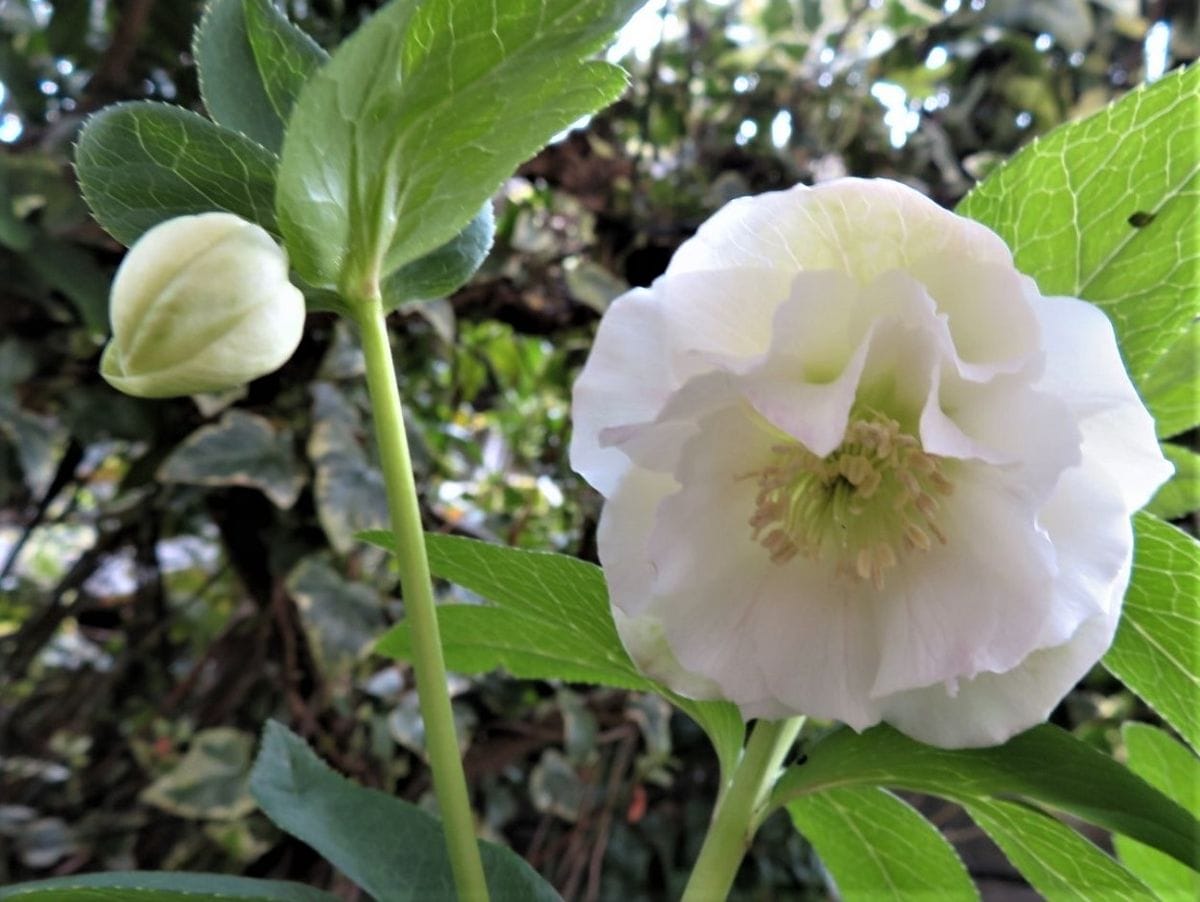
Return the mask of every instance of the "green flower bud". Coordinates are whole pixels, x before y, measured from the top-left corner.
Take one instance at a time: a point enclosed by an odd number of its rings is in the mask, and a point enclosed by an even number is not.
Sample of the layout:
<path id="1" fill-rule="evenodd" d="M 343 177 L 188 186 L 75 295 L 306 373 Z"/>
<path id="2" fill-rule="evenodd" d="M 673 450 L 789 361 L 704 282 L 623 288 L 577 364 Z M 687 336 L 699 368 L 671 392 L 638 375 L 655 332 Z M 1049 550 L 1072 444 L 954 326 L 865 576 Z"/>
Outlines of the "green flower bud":
<path id="1" fill-rule="evenodd" d="M 217 212 L 175 218 L 151 228 L 130 249 L 117 272 L 109 298 L 112 336 L 101 361 L 101 375 L 114 387 L 131 396 L 158 398 L 227 390 L 278 369 L 293 353 L 301 339 L 306 309 L 302 293 L 288 281 L 287 253 L 260 227 L 231 214 Z"/>

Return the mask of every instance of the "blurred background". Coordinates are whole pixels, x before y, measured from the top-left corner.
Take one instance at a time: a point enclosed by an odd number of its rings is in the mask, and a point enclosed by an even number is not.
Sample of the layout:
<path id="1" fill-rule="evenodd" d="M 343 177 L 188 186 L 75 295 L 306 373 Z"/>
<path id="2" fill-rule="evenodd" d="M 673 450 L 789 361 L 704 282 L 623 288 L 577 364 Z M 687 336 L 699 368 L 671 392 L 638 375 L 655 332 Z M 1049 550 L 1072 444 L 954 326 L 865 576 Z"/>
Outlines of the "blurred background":
<path id="1" fill-rule="evenodd" d="M 201 109 L 188 42 L 202 5 L 198 0 L 0 0 L 0 884 L 90 869 L 186 869 L 294 878 L 355 898 L 356 889 L 258 813 L 245 788 L 258 728 L 271 715 L 287 722 L 343 773 L 421 804 L 430 804 L 421 725 L 409 670 L 370 654 L 371 640 L 403 613 L 385 558 L 352 538 L 387 515 L 367 423 L 362 361 L 350 330 L 330 314 L 314 314 L 298 354 L 279 372 L 231 394 L 153 403 L 120 396 L 98 378 L 109 282 L 123 250 L 90 221 L 71 173 L 72 140 L 89 113 L 120 99 L 151 99 Z M 1189 0 L 650 0 L 607 53 L 633 75 L 623 101 L 565 134 L 518 172 L 497 195 L 498 241 L 485 267 L 455 295 L 409 306 L 391 319 L 429 528 L 592 558 L 598 499 L 567 467 L 570 386 L 606 304 L 629 287 L 651 283 L 679 244 L 717 207 L 739 195 L 849 175 L 901 178 L 948 206 L 1019 146 L 1198 55 L 1197 5 Z M 715 790 L 715 762 L 700 730 L 657 698 L 567 684 L 519 683 L 500 676 L 454 680 L 455 708 L 483 830 L 523 854 L 570 899 L 662 899 L 678 893 L 699 847 Z M 738 899 L 819 899 L 831 892 L 819 863 L 783 816 L 766 824 L 739 876 Z M 1056 711 L 1055 720 L 1118 755 L 1120 721 L 1153 717 L 1099 669 Z M 961 850 L 988 899 L 1031 897 L 989 842 L 948 806 L 917 800 Z M 290 0 L 288 13 L 322 44 L 331 48 L 379 4 L 352 0 Z"/>

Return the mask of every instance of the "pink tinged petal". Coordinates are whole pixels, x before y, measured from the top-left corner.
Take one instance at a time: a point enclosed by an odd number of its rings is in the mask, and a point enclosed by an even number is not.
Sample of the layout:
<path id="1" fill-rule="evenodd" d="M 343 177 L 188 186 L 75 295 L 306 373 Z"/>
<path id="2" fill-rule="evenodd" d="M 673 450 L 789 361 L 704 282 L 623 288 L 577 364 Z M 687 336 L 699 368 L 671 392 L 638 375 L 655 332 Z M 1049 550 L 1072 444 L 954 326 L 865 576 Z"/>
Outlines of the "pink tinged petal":
<path id="1" fill-rule="evenodd" d="M 951 686 L 939 685 L 896 694 L 883 699 L 884 719 L 915 739 L 946 748 L 980 747 L 999 744 L 1048 718 L 1061 699 L 1091 668 L 1111 644 L 1117 623 L 1117 616 L 1099 614 L 1084 622 L 1068 642 L 1032 653 L 1015 668 L 1002 674 L 984 673 Z M 1119 598 L 1129 577 L 1127 569 L 1114 594 Z"/>
<path id="2" fill-rule="evenodd" d="M 860 591 L 848 578 L 835 576 L 831 564 L 797 557 L 783 566 L 773 566 L 759 591 L 752 622 L 748 617 L 746 627 L 751 633 L 755 653 L 752 665 L 761 670 L 778 710 L 787 711 L 786 717 L 801 713 L 820 718 L 840 720 L 861 731 L 881 720 L 881 706 L 868 693 L 879 658 L 878 599 Z M 742 705 L 745 715 L 762 716 L 765 705 Z"/>
<path id="3" fill-rule="evenodd" d="M 877 606 L 882 653 L 870 694 L 877 699 L 905 690 L 968 678 L 985 671 L 1002 672 L 1011 669 L 1035 649 L 1049 611 L 1057 569 L 1055 551 L 1047 534 L 1036 526 L 1037 505 L 1019 481 L 980 464 L 964 464 L 956 470 L 954 495 L 943 500 L 937 519 L 948 540 L 945 545 L 936 544 L 927 552 L 910 554 L 888 577 Z"/>
<path id="4" fill-rule="evenodd" d="M 1062 398 L 1072 409 L 1083 433 L 1083 458 L 1096 461 L 1111 474 L 1129 513 L 1142 507 L 1170 475 L 1173 467 L 1162 457 L 1152 419 L 1139 398 L 1123 366 L 1110 322 L 1101 310 L 1088 303 L 1070 298 L 1045 298 L 1036 306 L 1047 354 L 1046 368 L 1037 388 Z"/>
<path id="5" fill-rule="evenodd" d="M 1130 574 L 1133 544 L 1132 529 L 1119 492 L 1109 475 L 1090 461 L 1065 472 L 1053 496 L 1039 513 L 1039 522 L 1052 539 L 1059 564 L 1058 574 L 1042 603 L 1048 612 L 1037 637 L 1037 649 L 1009 670 L 999 673 L 982 673 L 973 678 L 902 692 L 881 699 L 885 719 L 916 739 L 947 747 L 965 747 L 997 744 L 1045 720 L 1061 700 L 1097 662 L 1111 645 Z"/>
<path id="6" fill-rule="evenodd" d="M 701 418 L 699 432 L 685 445 L 675 476 L 677 483 L 688 487 L 664 498 L 656 509 L 653 528 L 643 547 L 655 577 L 641 585 L 637 600 L 625 606 L 626 613 L 654 618 L 662 622 L 665 636 L 682 667 L 716 681 L 732 701 L 765 699 L 770 695 L 755 664 L 750 632 L 741 627 L 752 613 L 759 585 L 772 566 L 764 549 L 752 540 L 749 522 L 757 490 L 754 478 L 747 478 L 748 471 L 770 458 L 773 438 L 756 423 L 757 418 L 742 406 L 733 406 Z M 602 561 L 608 552 L 602 546 Z"/>

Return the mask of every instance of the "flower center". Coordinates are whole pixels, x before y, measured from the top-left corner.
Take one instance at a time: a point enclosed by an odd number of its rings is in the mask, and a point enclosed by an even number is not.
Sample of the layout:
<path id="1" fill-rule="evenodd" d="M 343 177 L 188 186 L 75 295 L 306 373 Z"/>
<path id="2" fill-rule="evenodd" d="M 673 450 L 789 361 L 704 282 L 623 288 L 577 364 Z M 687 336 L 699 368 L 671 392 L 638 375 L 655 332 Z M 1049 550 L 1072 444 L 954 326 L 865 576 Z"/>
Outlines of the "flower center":
<path id="1" fill-rule="evenodd" d="M 848 426 L 842 444 L 823 459 L 795 441 L 774 445 L 772 462 L 749 475 L 757 478 L 758 490 L 755 509 L 749 521 L 753 539 L 769 551 L 771 561 L 782 565 L 797 555 L 816 560 L 833 559 L 838 573 L 883 588 L 885 572 L 895 566 L 902 554 L 928 551 L 935 540 L 944 545 L 948 539 L 938 523 L 939 497 L 953 494 L 953 484 L 944 473 L 945 461 L 923 451 L 917 438 L 902 431 L 899 422 L 873 411 L 867 417 L 854 419 Z"/>

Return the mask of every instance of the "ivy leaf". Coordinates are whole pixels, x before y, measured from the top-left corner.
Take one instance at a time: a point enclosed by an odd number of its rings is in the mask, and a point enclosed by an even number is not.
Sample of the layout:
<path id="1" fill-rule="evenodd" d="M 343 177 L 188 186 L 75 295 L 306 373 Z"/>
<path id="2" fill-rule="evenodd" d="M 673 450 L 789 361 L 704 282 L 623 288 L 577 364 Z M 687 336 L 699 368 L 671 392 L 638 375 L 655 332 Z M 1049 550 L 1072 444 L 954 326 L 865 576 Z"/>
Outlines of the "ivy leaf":
<path id="1" fill-rule="evenodd" d="M 379 902 L 400 902 L 455 898 L 453 878 L 440 822 L 422 809 L 379 791 L 360 787 L 329 769 L 300 738 L 275 721 L 268 721 L 251 779 L 251 791 L 265 813 L 277 826 L 311 846 Z M 480 847 L 487 884 L 494 898 L 548 902 L 558 902 L 559 896 L 529 865 L 505 847 L 482 841 Z"/>
<path id="2" fill-rule="evenodd" d="M 1100 305 L 1113 321 L 1125 361 L 1139 386 L 1160 356 L 1181 336 L 1200 311 L 1200 294 L 1197 290 L 1200 243 L 1191 238 L 1200 188 L 1200 66 L 1192 65 L 1135 90 L 1088 118 L 1062 126 L 1029 145 L 987 178 L 964 199 L 957 211 L 989 226 L 1010 243 L 1018 268 L 1034 278 L 1044 294 L 1074 296 Z M 1154 394 L 1143 392 L 1147 402 L 1154 406 Z"/>
<path id="3" fill-rule="evenodd" d="M 1195 639 L 1200 632 L 1200 545 L 1191 536 L 1147 514 L 1139 513 L 1134 520 L 1136 536 L 1133 572 L 1113 646 L 1103 659 L 1105 667 L 1156 710 L 1195 749 L 1200 749 L 1200 646 Z"/>
<path id="4" fill-rule="evenodd" d="M 279 152 L 293 101 L 309 75 L 329 58 L 305 33 L 296 27 L 268 0 L 209 0 L 192 39 L 202 98 L 213 121 L 242 134 L 275 153 Z"/>
<path id="5" fill-rule="evenodd" d="M 235 408 L 226 412 L 218 423 L 200 427 L 174 449 L 162 464 L 157 475 L 160 481 L 207 486 L 247 486 L 261 490 L 279 508 L 288 509 L 295 503 L 305 482 L 305 477 L 295 456 L 292 433 L 277 429 L 269 420 Z"/>
<path id="6" fill-rule="evenodd" d="M 631 660 L 616 631 L 601 570 L 594 565 L 565 555 L 516 549 L 463 538 L 429 534 L 427 540 L 431 572 L 487 599 L 492 605 L 442 604 L 437 611 L 447 665 L 460 673 L 481 673 L 501 668 L 523 679 L 556 679 L 662 693 L 701 725 L 713 742 L 724 773 L 729 774 L 744 741 L 744 724 L 736 708 L 727 702 L 703 702 L 680 698 L 643 675 Z M 408 660 L 411 652 L 409 626 L 401 622 L 382 637 L 375 650 L 391 657 Z M 395 546 L 390 531 L 361 532 L 359 538 L 392 552 Z"/>
<path id="7" fill-rule="evenodd" d="M 1200 838 L 1200 823 L 1182 807 L 1113 760 L 1059 728 L 1046 724 L 1014 737 L 1000 747 L 955 750 L 920 744 L 884 724 L 858 734 L 844 726 L 833 731 L 810 748 L 806 762 L 789 768 L 778 781 L 772 799 L 777 806 L 811 793 L 847 786 L 876 786 L 934 794 L 967 805 L 983 800 L 1020 798 L 1071 814 L 1104 829 L 1125 834 L 1190 865 Z"/>
<path id="8" fill-rule="evenodd" d="M 276 208 L 290 255 L 302 276 L 315 287 L 341 287 L 353 295 L 363 281 L 385 277 L 454 238 L 514 168 L 570 123 L 615 99 L 626 84 L 623 71 L 607 63 L 582 60 L 600 47 L 638 4 L 638 0 L 431 0 L 420 4 L 393 0 L 344 42 L 302 90 L 285 135 Z"/>
<path id="9" fill-rule="evenodd" d="M 1143 899 L 1149 902 L 1154 898 L 1148 887 L 1093 844 L 1072 829 L 1043 812 L 1009 801 L 979 799 L 965 806 L 969 815 L 991 837 L 1036 891 L 1049 902 L 1074 902 L 1079 899 Z"/>
<path id="10" fill-rule="evenodd" d="M 82 131 L 76 149 L 76 166 L 83 195 L 98 222 L 117 240 L 129 246 L 152 226 L 177 216 L 214 211 L 228 211 L 276 233 L 273 207 L 275 158 L 258 144 L 183 108 L 152 102 L 131 102 L 110 106 L 90 118 Z"/>
<path id="11" fill-rule="evenodd" d="M 1131 722 L 1124 725 L 1122 732 L 1130 769 L 1160 790 L 1181 803 L 1200 818 L 1200 759 L 1164 731 L 1145 724 Z M 1163 854 L 1125 837 L 1116 836 L 1114 842 L 1119 858 L 1163 899 L 1200 899 L 1200 848 L 1194 867 L 1189 869 Z"/>
<path id="12" fill-rule="evenodd" d="M 0 887 L 0 900 L 19 900 L 23 902 L 336 902 L 336 896 L 298 884 L 231 876 L 220 874 L 148 872 L 106 872 L 67 876 Z"/>
<path id="13" fill-rule="evenodd" d="M 835 881 L 838 898 L 850 902 L 901 901 L 926 896 L 940 900 L 975 900 L 980 897 L 956 852 L 936 828 L 906 802 L 882 789 L 871 787 L 842 787 L 804 796 L 789 803 L 786 808 L 797 830 L 811 843 Z"/>

